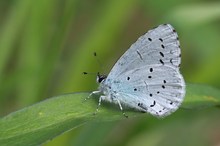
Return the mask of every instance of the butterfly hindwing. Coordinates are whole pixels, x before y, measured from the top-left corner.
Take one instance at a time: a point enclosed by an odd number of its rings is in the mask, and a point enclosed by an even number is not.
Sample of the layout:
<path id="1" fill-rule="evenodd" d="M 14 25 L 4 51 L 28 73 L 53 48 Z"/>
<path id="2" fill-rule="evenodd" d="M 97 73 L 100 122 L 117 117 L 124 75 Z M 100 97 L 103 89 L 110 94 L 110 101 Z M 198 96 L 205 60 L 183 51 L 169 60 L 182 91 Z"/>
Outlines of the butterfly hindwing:
<path id="1" fill-rule="evenodd" d="M 146 65 L 139 68 L 137 68 L 124 73 L 123 75 L 117 77 L 111 84 L 111 89 L 117 93 L 117 97 L 120 101 L 126 105 L 128 105 L 133 108 L 147 112 L 148 112 L 156 116 L 164 116 L 169 114 L 175 111 L 179 106 L 182 102 L 185 94 L 185 84 L 182 75 L 174 68 L 169 66 L 163 65 L 165 66 L 158 66 Z"/>

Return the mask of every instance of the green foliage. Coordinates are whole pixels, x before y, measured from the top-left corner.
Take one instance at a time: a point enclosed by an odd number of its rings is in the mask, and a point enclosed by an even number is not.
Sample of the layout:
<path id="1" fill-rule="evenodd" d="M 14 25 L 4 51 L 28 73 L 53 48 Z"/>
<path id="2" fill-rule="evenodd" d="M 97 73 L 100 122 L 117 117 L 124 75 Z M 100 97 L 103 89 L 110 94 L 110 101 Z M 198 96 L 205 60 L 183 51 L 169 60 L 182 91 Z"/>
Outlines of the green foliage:
<path id="1" fill-rule="evenodd" d="M 88 97 L 89 93 L 74 93 L 72 94 L 66 94 L 51 98 L 18 111 L 10 114 L 0 120 L 0 141 L 1 145 L 38 145 L 43 143 L 69 130 L 73 129 L 86 123 L 90 121 L 95 121 L 99 122 L 120 120 L 126 118 L 121 114 L 120 109 L 114 108 L 109 105 L 102 106 L 98 114 L 94 115 L 95 108 L 97 105 L 97 99 L 95 103 L 93 99 L 84 100 Z M 183 107 L 192 109 L 199 108 L 203 108 L 209 106 L 215 106 L 220 105 L 220 91 L 216 89 L 207 86 L 199 85 L 191 85 L 187 85 L 187 93 L 186 98 L 184 102 Z M 143 113 L 132 111 L 127 111 L 126 114 L 131 118 L 136 117 L 139 115 L 143 114 Z"/>
<path id="2" fill-rule="evenodd" d="M 55 97 L 41 102 L 13 113 L 1 119 L 0 124 L 1 133 L 0 136 L 0 141 L 1 145 L 38 145 L 64 132 L 77 127 L 89 121 L 94 120 L 99 121 L 114 120 L 123 119 L 121 113 L 114 109 L 108 111 L 107 108 L 103 108 L 97 115 L 93 115 L 97 104 L 91 99 L 84 101 L 88 96 L 88 93 L 75 93 L 73 94 L 68 94 Z"/>

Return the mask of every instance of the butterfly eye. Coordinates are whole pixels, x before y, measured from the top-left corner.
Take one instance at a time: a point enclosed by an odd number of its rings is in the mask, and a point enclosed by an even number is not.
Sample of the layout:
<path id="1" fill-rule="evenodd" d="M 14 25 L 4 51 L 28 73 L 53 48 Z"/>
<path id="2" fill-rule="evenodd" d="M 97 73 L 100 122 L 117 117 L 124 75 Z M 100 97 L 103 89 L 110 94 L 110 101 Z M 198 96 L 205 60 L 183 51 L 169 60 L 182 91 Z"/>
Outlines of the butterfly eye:
<path id="1" fill-rule="evenodd" d="M 100 83 L 104 81 L 107 77 L 106 75 L 100 75 L 98 72 L 97 77 L 97 82 Z"/>

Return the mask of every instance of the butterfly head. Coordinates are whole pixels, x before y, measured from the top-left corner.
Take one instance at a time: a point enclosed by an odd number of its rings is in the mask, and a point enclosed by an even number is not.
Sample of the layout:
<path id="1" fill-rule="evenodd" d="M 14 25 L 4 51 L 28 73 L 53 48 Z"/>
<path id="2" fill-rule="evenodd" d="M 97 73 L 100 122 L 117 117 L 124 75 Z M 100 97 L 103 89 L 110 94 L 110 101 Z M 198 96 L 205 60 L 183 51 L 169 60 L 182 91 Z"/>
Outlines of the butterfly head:
<path id="1" fill-rule="evenodd" d="M 108 77 L 105 75 L 101 75 L 98 71 L 97 76 L 97 80 L 96 78 L 97 82 L 97 83 L 101 83 Z"/>

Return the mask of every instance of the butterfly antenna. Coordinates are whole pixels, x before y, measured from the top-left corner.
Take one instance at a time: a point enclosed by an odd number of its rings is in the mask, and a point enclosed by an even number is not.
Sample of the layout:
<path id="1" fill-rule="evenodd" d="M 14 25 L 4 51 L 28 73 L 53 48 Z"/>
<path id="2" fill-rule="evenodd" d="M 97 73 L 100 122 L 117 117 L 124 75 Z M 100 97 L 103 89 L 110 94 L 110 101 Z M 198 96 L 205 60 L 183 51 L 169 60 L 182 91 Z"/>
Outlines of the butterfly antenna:
<path id="1" fill-rule="evenodd" d="M 95 58 L 96 56 L 96 60 L 98 64 L 101 69 L 102 73 L 103 71 L 103 66 L 100 60 L 99 59 L 98 57 L 97 59 L 97 54 L 95 51 L 93 54 Z M 81 74 L 88 75 L 97 75 L 95 76 L 99 75 L 99 71 L 98 73 L 96 72 L 84 72 Z"/>
<path id="2" fill-rule="evenodd" d="M 81 74 L 88 75 L 97 75 L 97 73 L 91 72 L 84 72 Z"/>
<path id="3" fill-rule="evenodd" d="M 100 69 L 101 67 L 101 71 L 102 73 L 104 69 L 103 68 L 103 64 L 102 63 L 97 56 L 97 53 L 95 51 L 93 54 L 95 58 L 96 56 L 96 60 L 99 65 Z"/>

